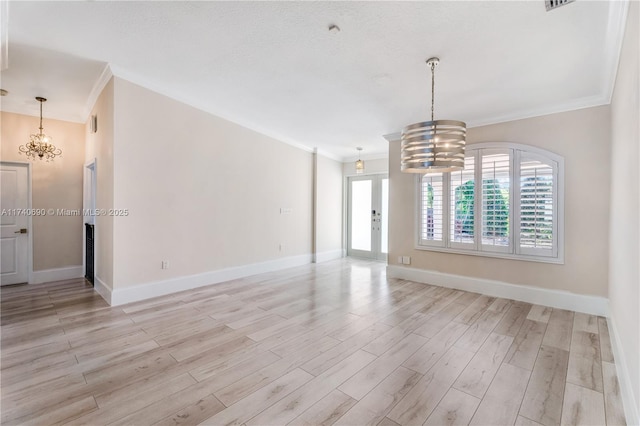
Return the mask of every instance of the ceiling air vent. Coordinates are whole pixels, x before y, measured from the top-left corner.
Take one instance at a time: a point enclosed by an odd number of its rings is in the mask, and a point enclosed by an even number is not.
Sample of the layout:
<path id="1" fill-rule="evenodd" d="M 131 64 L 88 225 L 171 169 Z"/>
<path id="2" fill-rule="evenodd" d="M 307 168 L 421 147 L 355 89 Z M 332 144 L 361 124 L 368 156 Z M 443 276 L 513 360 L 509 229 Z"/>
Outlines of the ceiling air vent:
<path id="1" fill-rule="evenodd" d="M 575 1 L 576 0 L 545 0 L 545 6 L 547 11 L 553 10 L 559 7 Z"/>

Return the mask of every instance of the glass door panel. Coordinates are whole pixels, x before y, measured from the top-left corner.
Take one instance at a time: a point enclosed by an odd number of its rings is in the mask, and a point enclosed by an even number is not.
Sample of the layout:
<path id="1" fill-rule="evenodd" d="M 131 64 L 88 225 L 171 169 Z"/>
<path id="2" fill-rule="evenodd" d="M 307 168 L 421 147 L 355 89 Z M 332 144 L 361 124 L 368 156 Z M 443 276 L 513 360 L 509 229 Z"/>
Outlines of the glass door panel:
<path id="1" fill-rule="evenodd" d="M 351 248 L 355 250 L 371 251 L 372 233 L 370 227 L 370 219 L 372 200 L 372 180 L 359 180 L 351 182 L 351 195 L 352 199 L 351 220 Z"/>
<path id="2" fill-rule="evenodd" d="M 348 226 L 347 233 L 348 255 L 352 256 L 384 260 L 388 251 L 388 198 L 389 184 L 387 175 L 369 175 L 365 176 L 356 176 L 348 178 Z"/>

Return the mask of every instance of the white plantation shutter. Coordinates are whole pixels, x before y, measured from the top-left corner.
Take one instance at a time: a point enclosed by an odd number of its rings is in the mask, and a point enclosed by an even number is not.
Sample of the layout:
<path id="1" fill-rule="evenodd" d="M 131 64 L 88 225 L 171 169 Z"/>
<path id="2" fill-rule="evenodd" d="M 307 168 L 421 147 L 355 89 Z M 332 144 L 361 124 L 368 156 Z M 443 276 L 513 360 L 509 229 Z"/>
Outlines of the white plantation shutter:
<path id="1" fill-rule="evenodd" d="M 554 163 L 522 152 L 520 160 L 520 183 L 519 200 L 520 204 L 519 215 L 519 240 L 520 252 L 546 256 L 554 256 L 555 226 L 556 209 L 555 204 L 556 168 Z"/>
<path id="2" fill-rule="evenodd" d="M 485 250 L 505 252 L 509 251 L 510 245 L 509 219 L 510 215 L 510 196 L 511 162 L 510 150 L 483 150 L 481 155 L 482 197 L 481 211 L 482 233 L 482 245 Z"/>
<path id="3" fill-rule="evenodd" d="M 420 244 L 433 245 L 443 245 L 444 215 L 444 181 L 442 172 L 433 174 L 427 174 L 421 177 L 420 194 Z"/>
<path id="4" fill-rule="evenodd" d="M 474 144 L 466 148 L 465 167 L 462 171 L 424 175 L 415 181 L 419 183 L 418 249 L 422 246 L 428 250 L 555 263 L 563 263 L 564 239 L 564 159 L 556 154 L 536 147 L 511 143 L 487 142 Z"/>
<path id="5" fill-rule="evenodd" d="M 449 239 L 451 247 L 464 248 L 475 248 L 475 183 L 475 156 L 466 156 L 464 168 L 462 171 L 451 172 L 450 176 Z"/>

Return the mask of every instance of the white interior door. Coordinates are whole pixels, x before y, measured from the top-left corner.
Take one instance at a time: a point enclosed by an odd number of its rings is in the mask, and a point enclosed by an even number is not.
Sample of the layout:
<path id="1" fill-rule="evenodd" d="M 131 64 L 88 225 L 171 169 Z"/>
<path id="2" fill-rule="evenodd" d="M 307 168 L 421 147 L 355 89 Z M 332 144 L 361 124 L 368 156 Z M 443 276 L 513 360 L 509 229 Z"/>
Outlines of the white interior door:
<path id="1" fill-rule="evenodd" d="M 346 253 L 350 256 L 386 260 L 388 249 L 388 175 L 368 175 L 366 176 L 356 176 L 348 178 L 348 222 L 347 236 L 348 249 Z"/>
<path id="2" fill-rule="evenodd" d="M 6 164 L 0 165 L 0 209 L 2 213 L 0 220 L 1 237 L 0 244 L 0 286 L 28 282 L 28 240 L 29 224 L 28 175 L 28 165 Z"/>

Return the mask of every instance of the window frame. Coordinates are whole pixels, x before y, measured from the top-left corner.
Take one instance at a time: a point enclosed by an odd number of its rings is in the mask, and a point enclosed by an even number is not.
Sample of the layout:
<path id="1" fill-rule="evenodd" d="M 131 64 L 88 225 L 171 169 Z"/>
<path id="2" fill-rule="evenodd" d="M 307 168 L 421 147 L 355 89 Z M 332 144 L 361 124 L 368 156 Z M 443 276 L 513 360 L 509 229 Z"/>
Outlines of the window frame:
<path id="1" fill-rule="evenodd" d="M 474 244 L 465 244 L 452 241 L 451 228 L 451 172 L 443 173 L 443 236 L 442 241 L 421 240 L 422 197 L 422 182 L 423 174 L 416 175 L 415 210 L 415 249 L 429 251 L 497 258 L 559 264 L 564 264 L 564 157 L 547 150 L 525 144 L 506 142 L 483 142 L 466 145 L 467 157 L 472 152 L 474 157 Z M 520 246 L 521 228 L 521 162 L 524 152 L 526 158 L 535 159 L 551 166 L 553 175 L 552 199 L 553 203 L 553 239 L 551 253 L 547 250 Z M 482 244 L 482 185 L 477 183 L 482 181 L 482 158 L 483 150 L 509 150 L 510 179 L 509 194 L 509 247 L 506 251 Z"/>

